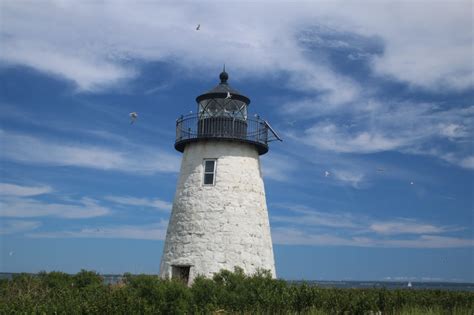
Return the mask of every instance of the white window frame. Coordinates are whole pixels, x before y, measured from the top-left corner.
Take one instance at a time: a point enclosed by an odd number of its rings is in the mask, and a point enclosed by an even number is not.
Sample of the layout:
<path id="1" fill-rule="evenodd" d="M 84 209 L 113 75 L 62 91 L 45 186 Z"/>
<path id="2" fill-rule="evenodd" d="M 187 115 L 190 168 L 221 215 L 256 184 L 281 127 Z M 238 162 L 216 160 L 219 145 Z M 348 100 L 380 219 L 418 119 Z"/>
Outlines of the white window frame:
<path id="1" fill-rule="evenodd" d="M 216 182 L 216 173 L 217 163 L 217 159 L 205 158 L 207 159 L 203 159 L 203 173 L 202 180 L 203 186 L 214 186 Z M 212 172 L 206 172 L 206 162 L 209 161 L 213 161 L 214 163 L 214 167 Z M 213 174 L 213 180 L 212 184 L 206 184 L 205 181 L 205 175 L 208 174 Z"/>

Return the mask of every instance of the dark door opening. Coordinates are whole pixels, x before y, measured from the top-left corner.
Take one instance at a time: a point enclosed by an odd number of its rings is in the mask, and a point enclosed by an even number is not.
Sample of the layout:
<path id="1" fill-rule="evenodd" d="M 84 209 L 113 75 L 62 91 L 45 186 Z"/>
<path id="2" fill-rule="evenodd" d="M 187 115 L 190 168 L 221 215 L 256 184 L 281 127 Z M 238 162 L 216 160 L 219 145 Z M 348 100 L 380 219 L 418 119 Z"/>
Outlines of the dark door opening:
<path id="1" fill-rule="evenodd" d="M 190 270 L 191 266 L 172 266 L 172 279 L 177 280 L 182 282 L 186 285 L 188 285 L 189 279 Z"/>

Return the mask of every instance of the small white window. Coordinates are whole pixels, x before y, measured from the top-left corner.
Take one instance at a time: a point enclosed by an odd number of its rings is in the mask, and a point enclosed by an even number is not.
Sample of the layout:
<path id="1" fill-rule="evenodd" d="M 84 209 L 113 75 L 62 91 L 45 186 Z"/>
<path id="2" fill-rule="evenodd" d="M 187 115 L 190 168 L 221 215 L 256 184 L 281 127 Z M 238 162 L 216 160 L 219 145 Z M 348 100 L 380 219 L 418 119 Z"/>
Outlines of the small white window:
<path id="1" fill-rule="evenodd" d="M 204 173 L 203 184 L 206 185 L 214 185 L 215 183 L 216 160 L 214 159 L 205 159 L 204 162 Z"/>

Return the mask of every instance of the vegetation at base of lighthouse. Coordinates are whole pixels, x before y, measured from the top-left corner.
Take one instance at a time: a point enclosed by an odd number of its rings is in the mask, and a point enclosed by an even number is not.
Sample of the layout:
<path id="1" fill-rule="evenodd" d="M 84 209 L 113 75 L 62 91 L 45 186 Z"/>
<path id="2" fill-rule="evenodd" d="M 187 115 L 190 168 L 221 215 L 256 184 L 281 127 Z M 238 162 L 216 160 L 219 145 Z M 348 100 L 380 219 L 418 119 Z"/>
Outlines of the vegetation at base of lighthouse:
<path id="1" fill-rule="evenodd" d="M 106 285 L 100 275 L 94 272 L 84 270 L 74 275 L 59 272 L 41 273 L 36 275 L 22 274 L 14 276 L 12 280 L 0 280 L 0 314 L 474 314 L 474 292 L 430 290 L 345 289 L 336 289 L 322 288 L 305 284 L 292 284 L 282 280 L 272 279 L 268 271 L 260 271 L 251 276 L 245 275 L 242 269 L 236 268 L 234 272 L 224 270 L 214 275 L 212 279 L 198 277 L 190 288 L 177 281 L 163 280 L 157 276 L 125 274 L 123 283 Z"/>

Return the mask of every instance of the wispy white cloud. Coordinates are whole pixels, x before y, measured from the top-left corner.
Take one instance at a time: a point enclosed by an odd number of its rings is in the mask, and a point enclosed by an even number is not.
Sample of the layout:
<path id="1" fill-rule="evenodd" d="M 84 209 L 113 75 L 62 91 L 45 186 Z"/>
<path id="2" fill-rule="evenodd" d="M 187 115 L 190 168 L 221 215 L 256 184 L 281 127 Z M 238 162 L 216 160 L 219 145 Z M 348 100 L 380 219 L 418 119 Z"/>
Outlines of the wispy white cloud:
<path id="1" fill-rule="evenodd" d="M 429 235 L 422 235 L 420 238 L 421 241 L 424 242 L 424 247 L 438 248 L 443 247 L 474 247 L 474 239 L 466 239 L 454 237 L 441 236 Z M 400 244 L 401 246 L 405 244 L 402 242 L 395 242 L 396 245 Z"/>
<path id="2" fill-rule="evenodd" d="M 8 198 L 4 198 L 0 203 L 0 217 L 14 217 L 18 218 L 37 217 L 51 216 L 70 219 L 78 219 L 89 218 L 107 215 L 111 213 L 111 209 L 100 205 L 98 201 L 93 199 L 84 197 L 72 203 L 58 203 L 41 201 L 29 198 L 24 198 L 10 197 Z"/>
<path id="3" fill-rule="evenodd" d="M 361 226 L 359 222 L 349 213 L 329 213 L 315 210 L 301 205 L 279 204 L 274 204 L 272 205 L 278 208 L 290 210 L 293 214 L 288 216 L 276 215 L 271 216 L 271 220 L 274 222 L 279 222 L 289 224 L 293 224 L 315 226 L 335 227 L 344 228 L 360 228 Z"/>
<path id="4" fill-rule="evenodd" d="M 386 247 L 409 248 L 445 248 L 468 247 L 474 247 L 474 239 L 470 239 L 455 237 L 444 236 L 434 235 L 421 235 L 410 239 L 376 239 L 365 237 L 354 237 L 353 240 L 355 244 L 359 244 L 356 246 L 377 247 Z"/>
<path id="5" fill-rule="evenodd" d="M 380 220 L 364 215 L 357 215 L 347 212 L 327 212 L 315 210 L 302 205 L 280 204 L 273 204 L 275 208 L 291 211 L 289 215 L 274 215 L 270 217 L 272 224 L 272 237 L 275 243 L 279 244 L 296 245 L 348 246 L 377 247 L 438 248 L 474 246 L 474 240 L 463 238 L 441 235 L 450 232 L 465 230 L 461 227 L 437 225 L 410 218 Z"/>
<path id="6" fill-rule="evenodd" d="M 359 188 L 361 184 L 364 180 L 365 176 L 362 171 L 344 170 L 333 170 L 332 173 L 336 179 L 337 180 L 344 183 L 348 183 L 350 185 L 355 188 Z"/>
<path id="7" fill-rule="evenodd" d="M 133 77 L 136 73 L 128 61 L 132 59 L 170 61 L 180 63 L 182 69 L 210 69 L 226 60 L 232 60 L 234 69 L 245 75 L 260 75 L 273 71 L 280 71 L 288 74 L 290 86 L 317 91 L 325 91 L 329 102 L 339 103 L 349 101 L 360 93 L 360 84 L 339 73 L 328 64 L 323 51 L 317 47 L 337 49 L 355 46 L 350 56 L 365 56 L 355 43 L 337 38 L 325 39 L 319 33 L 309 32 L 302 36 L 298 34 L 317 25 L 323 25 L 322 32 L 332 29 L 369 37 L 378 36 L 384 44 L 383 52 L 369 57 L 376 73 L 427 88 L 458 89 L 472 87 L 471 34 L 465 31 L 471 27 L 470 1 L 430 4 L 430 14 L 426 15 L 424 2 L 381 3 L 369 2 L 365 5 L 336 2 L 301 3 L 297 6 L 286 3 L 272 3 L 272 11 L 268 12 L 268 3 L 217 3 L 172 5 L 163 3 L 133 2 L 114 3 L 102 2 L 53 2 L 37 4 L 10 1 L 2 4 L 2 45 L 2 60 L 9 63 L 22 64 L 72 80 L 81 90 L 92 90 Z M 307 58 L 305 43 L 318 41 L 319 45 L 313 45 L 319 58 Z M 229 24 L 233 15 L 238 15 L 242 18 Z M 195 25 L 201 21 L 201 31 L 195 31 Z"/>
<path id="8" fill-rule="evenodd" d="M 406 2 L 392 3 L 390 7 L 383 15 L 384 23 L 376 23 L 379 28 L 377 32 L 386 40 L 386 48 L 384 54 L 374 59 L 373 65 L 376 72 L 397 78 L 415 85 L 430 89 L 464 89 L 472 87 L 474 82 L 472 77 L 473 67 L 468 61 L 472 56 L 472 48 L 468 48 L 472 43 L 472 33 L 468 32 L 457 33 L 463 28 L 469 29 L 472 18 L 466 13 L 472 9 L 472 4 L 468 1 L 459 1 L 455 3 L 445 2 L 430 3 L 430 15 L 425 14 L 426 3 L 421 1 L 413 3 Z M 443 47 L 443 41 L 449 42 L 448 47 Z M 374 23 L 377 19 L 370 19 L 369 23 Z M 409 10 L 410 14 L 405 14 Z"/>
<path id="9" fill-rule="evenodd" d="M 41 226 L 41 222 L 35 221 L 12 220 L 1 220 L 0 223 L 0 234 L 11 234 L 29 231 L 33 230 Z"/>
<path id="10" fill-rule="evenodd" d="M 54 191 L 49 185 L 33 186 L 28 186 L 4 183 L 0 183 L 1 194 L 0 192 L 0 217 L 22 218 L 50 216 L 71 219 L 76 219 L 89 218 L 107 215 L 112 212 L 106 207 L 101 206 L 97 200 L 85 197 L 79 199 L 63 198 L 62 202 L 41 200 L 33 198 L 42 195 L 49 195 L 50 199 Z M 20 226 L 23 224 L 34 224 L 30 221 L 8 220 L 13 224 Z"/>
<path id="11" fill-rule="evenodd" d="M 469 144 L 467 144 L 465 150 L 453 151 L 448 151 L 438 147 L 434 145 L 432 147 L 420 146 L 409 148 L 404 149 L 403 152 L 413 154 L 429 156 L 435 157 L 445 161 L 451 164 L 459 166 L 466 169 L 474 169 L 474 159 L 470 151 Z"/>
<path id="12" fill-rule="evenodd" d="M 465 158 L 462 158 L 459 162 L 460 165 L 465 168 L 474 169 L 474 156 L 469 156 Z"/>
<path id="13" fill-rule="evenodd" d="M 354 243 L 349 239 L 335 235 L 327 234 L 310 234 L 299 229 L 294 228 L 276 227 L 272 227 L 271 231 L 272 235 L 272 239 L 275 244 L 288 245 L 307 245 L 334 246 L 354 246 Z"/>
<path id="14" fill-rule="evenodd" d="M 2 53 L 2 58 L 10 63 L 17 64 L 23 64 L 64 79 L 70 80 L 76 83 L 79 89 L 87 91 L 92 91 L 110 86 L 134 77 L 136 75 L 136 71 L 132 69 L 96 56 L 83 54 L 76 52 L 58 50 L 46 43 L 42 43 L 37 41 L 23 40 L 19 40 L 11 41 L 7 39 L 8 43 Z M 35 50 L 35 54 L 31 54 L 31 50 Z"/>
<path id="15" fill-rule="evenodd" d="M 324 92 L 328 103 L 346 103 L 359 95 L 361 88 L 357 82 L 331 68 L 324 55 L 319 58 L 308 58 L 305 44 L 323 39 L 320 35 L 309 32 L 303 37 L 296 35 L 317 25 L 329 26 L 321 30 L 331 29 L 359 36 L 378 36 L 385 44 L 384 51 L 373 58 L 373 69 L 378 73 L 425 87 L 444 87 L 460 89 L 473 86 L 469 77 L 472 67 L 470 61 L 471 50 L 469 34 L 452 36 L 470 28 L 469 3 L 432 6 L 432 14 L 424 15 L 424 5 L 417 3 L 371 3 L 365 6 L 335 3 L 306 3 L 295 6 L 284 3 L 275 3 L 270 14 L 267 3 L 222 4 L 218 3 L 169 5 L 161 3 L 89 3 L 41 3 L 41 5 L 8 2 L 3 5 L 4 21 L 2 60 L 9 63 L 22 64 L 72 80 L 83 90 L 92 90 L 133 77 L 137 73 L 128 61 L 132 59 L 170 61 L 179 62 L 182 68 L 195 70 L 212 68 L 226 60 L 232 60 L 234 69 L 243 75 L 260 75 L 273 71 L 288 73 L 288 83 L 292 88 Z M 334 49 L 351 47 L 355 42 L 336 39 L 324 39 L 324 46 Z M 229 11 L 242 17 L 237 23 L 227 23 L 232 19 Z M 197 15 L 201 20 L 201 31 L 195 31 Z M 404 15 L 403 23 L 399 23 L 398 14 Z M 356 50 L 358 56 L 365 54 Z"/>
<path id="16" fill-rule="evenodd" d="M 474 247 L 474 240 L 454 237 L 429 235 L 422 235 L 407 239 L 383 239 L 371 237 L 343 236 L 325 233 L 309 233 L 296 228 L 286 228 L 274 227 L 272 230 L 272 239 L 276 244 L 289 245 L 329 246 L 345 246 L 368 247 L 403 248 L 445 248 Z"/>
<path id="17" fill-rule="evenodd" d="M 401 144 L 405 144 L 399 139 L 395 139 L 379 133 L 375 132 L 361 131 L 357 133 L 352 133 L 348 130 L 341 130 L 336 124 L 330 123 L 325 123 L 321 124 L 317 124 L 306 130 L 306 138 L 310 144 L 324 150 L 347 153 L 353 152 L 362 153 L 368 153 L 384 151 L 389 151 L 398 148 Z"/>
<path id="18" fill-rule="evenodd" d="M 413 220 L 397 220 L 399 221 L 394 221 L 374 222 L 370 224 L 369 229 L 379 234 L 391 235 L 400 234 L 438 234 L 452 230 L 451 228 L 441 226 L 437 226 L 430 224 L 419 223 Z"/>
<path id="19" fill-rule="evenodd" d="M 269 17 L 264 28 L 259 19 L 249 16 L 248 12 L 254 12 L 258 16 L 266 11 L 266 6 L 243 4 L 214 4 L 206 7 L 184 4 L 177 6 L 147 3 L 120 3 L 112 5 L 105 3 L 94 3 L 82 4 L 76 3 L 60 4 L 54 3 L 27 6 L 13 2 L 4 4 L 5 33 L 3 41 L 5 47 L 2 59 L 8 63 L 28 65 L 42 71 L 71 79 L 81 90 L 93 90 L 135 76 L 134 69 L 125 65 L 129 59 L 170 61 L 178 62 L 185 69 L 208 69 L 225 60 L 233 60 L 233 68 L 247 74 L 262 74 L 271 70 L 290 71 L 292 81 L 304 82 L 307 87 L 331 91 L 335 98 L 337 87 L 346 86 L 345 91 L 353 90 L 354 82 L 337 74 L 323 63 L 310 64 L 311 71 L 307 70 L 308 65 L 293 35 L 293 25 L 302 21 L 297 17 L 303 10 L 288 15 L 286 5 L 273 13 L 279 15 L 284 14 L 292 18 Z M 243 11 L 241 23 L 229 23 L 229 5 L 233 12 Z M 195 31 L 195 22 L 196 11 L 203 21 L 200 32 Z M 306 78 L 300 81 L 295 73 L 303 74 Z M 214 47 L 211 53 L 206 47 Z M 59 28 L 52 25 L 64 25 Z M 297 83 L 297 88 L 304 85 Z"/>
<path id="20" fill-rule="evenodd" d="M 89 145 L 69 143 L 56 143 L 52 140 L 12 133 L 8 133 L 0 130 L 0 140 L 2 143 L 3 150 L 1 158 L 10 160 L 21 163 L 81 167 L 141 174 L 153 174 L 157 172 L 177 172 L 179 168 L 179 159 L 174 155 L 154 149 L 146 147 L 133 147 L 133 152 L 120 151 L 110 148 L 106 148 Z"/>
<path id="21" fill-rule="evenodd" d="M 292 173 L 296 170 L 296 166 L 294 160 L 287 156 L 281 154 L 273 153 L 270 159 L 265 157 L 265 156 L 261 159 L 262 163 L 262 169 L 263 177 L 266 178 L 277 181 L 286 181 L 290 179 L 292 175 Z"/>
<path id="22" fill-rule="evenodd" d="M 441 123 L 438 127 L 440 135 L 446 137 L 450 139 L 463 138 L 469 137 L 469 133 L 466 127 L 460 124 L 456 123 Z"/>
<path id="23" fill-rule="evenodd" d="M 88 228 L 76 230 L 44 232 L 36 232 L 27 234 L 28 237 L 37 238 L 101 238 L 124 239 L 162 240 L 164 240 L 166 233 L 166 228 L 167 222 L 161 221 L 162 222 L 152 224 L 142 225 L 124 225 Z"/>
<path id="24" fill-rule="evenodd" d="M 54 190 L 49 186 L 25 186 L 7 183 L 0 183 L 0 195 L 13 196 L 34 196 L 50 193 Z"/>
<path id="25" fill-rule="evenodd" d="M 173 205 L 169 202 L 161 200 L 157 198 L 152 199 L 148 198 L 139 198 L 127 196 L 107 196 L 103 199 L 119 204 L 129 206 L 138 206 L 154 208 L 164 211 L 170 211 Z"/>
<path id="26" fill-rule="evenodd" d="M 474 131 L 472 127 L 474 123 L 474 105 L 462 108 L 442 109 L 436 104 L 429 104 L 401 103 L 381 105 L 377 102 L 368 102 L 361 106 L 356 106 L 350 110 L 345 109 L 341 112 L 336 110 L 329 113 L 325 110 L 322 114 L 326 116 L 327 120 L 311 124 L 302 133 L 295 132 L 288 134 L 292 139 L 309 145 L 320 150 L 339 153 L 351 153 L 364 154 L 388 151 L 396 151 L 406 153 L 427 155 L 439 158 L 462 167 L 469 168 L 470 142 Z M 305 116 L 307 109 L 303 108 L 301 113 L 291 112 L 295 117 Z M 346 120 L 350 113 L 350 122 L 340 122 Z M 317 104 L 314 109 L 318 111 Z M 305 106 L 310 106 L 308 102 Z"/>

